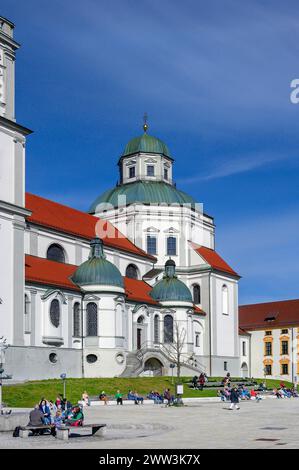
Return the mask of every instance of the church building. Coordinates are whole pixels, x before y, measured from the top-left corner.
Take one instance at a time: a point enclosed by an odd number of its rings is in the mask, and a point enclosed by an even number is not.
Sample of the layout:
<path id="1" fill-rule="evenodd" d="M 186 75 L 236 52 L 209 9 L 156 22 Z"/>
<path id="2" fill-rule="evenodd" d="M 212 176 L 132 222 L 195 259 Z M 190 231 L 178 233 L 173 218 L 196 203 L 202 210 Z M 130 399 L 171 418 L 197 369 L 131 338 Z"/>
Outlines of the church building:
<path id="1" fill-rule="evenodd" d="M 16 380 L 58 378 L 62 372 L 69 377 L 104 377 L 150 375 L 170 375 L 174 348 L 181 342 L 182 374 L 192 376 L 204 372 L 209 376 L 221 376 L 229 372 L 234 376 L 248 376 L 250 372 L 250 334 L 239 328 L 238 311 L 238 273 L 228 265 L 215 249 L 215 226 L 213 217 L 203 212 L 202 205 L 175 185 L 174 154 L 162 140 L 152 136 L 146 121 L 140 134 L 125 144 L 118 162 L 118 184 L 92 200 L 88 212 L 80 211 L 25 191 L 26 159 L 26 141 L 32 132 L 15 120 L 15 59 L 19 45 L 13 37 L 14 24 L 0 17 L 0 319 L 0 335 L 6 338 L 9 346 L 6 352 L 4 368 Z"/>

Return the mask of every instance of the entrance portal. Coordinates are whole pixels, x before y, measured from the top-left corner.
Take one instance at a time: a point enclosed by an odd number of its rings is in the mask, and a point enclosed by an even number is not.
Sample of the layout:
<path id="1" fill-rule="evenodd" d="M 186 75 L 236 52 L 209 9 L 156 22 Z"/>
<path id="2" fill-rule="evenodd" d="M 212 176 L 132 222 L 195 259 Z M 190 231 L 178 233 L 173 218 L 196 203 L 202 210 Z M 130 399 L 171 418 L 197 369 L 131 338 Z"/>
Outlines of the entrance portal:
<path id="1" fill-rule="evenodd" d="M 162 376 L 163 366 L 163 364 L 156 358 L 151 358 L 147 360 L 146 361 L 144 365 L 144 375 L 155 376 Z"/>
<path id="2" fill-rule="evenodd" d="M 242 378 L 247 378 L 248 376 L 248 365 L 244 362 L 243 364 L 242 362 L 241 369 Z"/>

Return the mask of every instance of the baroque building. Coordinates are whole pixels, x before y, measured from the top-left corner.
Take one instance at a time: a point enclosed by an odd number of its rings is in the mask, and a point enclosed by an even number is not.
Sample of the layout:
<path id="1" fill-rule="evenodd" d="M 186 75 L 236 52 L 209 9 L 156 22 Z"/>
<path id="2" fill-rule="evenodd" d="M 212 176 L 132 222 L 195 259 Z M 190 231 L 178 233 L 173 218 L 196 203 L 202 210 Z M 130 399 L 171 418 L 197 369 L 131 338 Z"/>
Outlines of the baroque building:
<path id="1" fill-rule="evenodd" d="M 202 207 L 190 196 L 176 187 L 173 168 L 174 159 L 165 143 L 149 134 L 146 122 L 140 136 L 129 141 L 118 162 L 119 180 L 118 185 L 99 196 L 86 213 L 25 192 L 26 163 L 25 158 L 26 139 L 31 134 L 30 130 L 16 122 L 14 107 L 14 74 L 15 56 L 19 45 L 13 38 L 14 24 L 0 17 L 0 264 L 1 276 L 0 299 L 0 336 L 6 337 L 9 344 L 6 354 L 5 370 L 17 380 L 55 378 L 65 371 L 69 377 L 97 377 L 169 374 L 171 362 L 170 346 L 175 343 L 178 330 L 183 337 L 182 374 L 197 375 L 201 372 L 216 376 L 230 372 L 233 376 L 250 375 L 250 335 L 238 327 L 238 275 L 215 250 L 215 227 L 213 217 L 203 212 Z"/>

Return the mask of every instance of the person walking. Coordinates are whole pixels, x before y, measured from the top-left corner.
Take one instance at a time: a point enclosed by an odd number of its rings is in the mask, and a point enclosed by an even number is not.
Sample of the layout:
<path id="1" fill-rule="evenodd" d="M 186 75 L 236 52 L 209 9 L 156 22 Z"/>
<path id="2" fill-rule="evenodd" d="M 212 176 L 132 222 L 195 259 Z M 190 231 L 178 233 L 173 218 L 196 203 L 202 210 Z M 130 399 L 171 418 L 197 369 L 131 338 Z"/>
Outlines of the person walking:
<path id="1" fill-rule="evenodd" d="M 238 391 L 236 387 L 232 388 L 230 395 L 231 404 L 229 409 L 232 410 L 235 408 L 238 410 L 239 408 L 240 410 L 239 403 L 239 395 Z"/>

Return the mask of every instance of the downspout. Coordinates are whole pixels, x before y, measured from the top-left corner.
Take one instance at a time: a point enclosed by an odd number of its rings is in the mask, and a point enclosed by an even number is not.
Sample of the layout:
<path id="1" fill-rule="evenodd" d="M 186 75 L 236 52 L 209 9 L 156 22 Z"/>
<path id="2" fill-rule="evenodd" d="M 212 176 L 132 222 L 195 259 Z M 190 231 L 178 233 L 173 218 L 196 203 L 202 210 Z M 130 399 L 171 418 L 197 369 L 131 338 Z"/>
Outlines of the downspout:
<path id="1" fill-rule="evenodd" d="M 85 374 L 84 369 L 84 333 L 83 328 L 84 324 L 83 317 L 83 296 L 82 294 L 81 301 L 81 371 L 82 377 L 83 379 Z"/>
<path id="2" fill-rule="evenodd" d="M 292 327 L 292 352 L 291 359 L 292 363 L 291 361 L 292 371 L 292 384 L 294 384 L 294 367 L 295 363 L 294 358 L 294 327 Z"/>
<path id="3" fill-rule="evenodd" d="M 212 375 L 212 342 L 211 319 L 211 271 L 209 274 L 209 372 L 210 378 Z"/>

